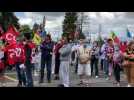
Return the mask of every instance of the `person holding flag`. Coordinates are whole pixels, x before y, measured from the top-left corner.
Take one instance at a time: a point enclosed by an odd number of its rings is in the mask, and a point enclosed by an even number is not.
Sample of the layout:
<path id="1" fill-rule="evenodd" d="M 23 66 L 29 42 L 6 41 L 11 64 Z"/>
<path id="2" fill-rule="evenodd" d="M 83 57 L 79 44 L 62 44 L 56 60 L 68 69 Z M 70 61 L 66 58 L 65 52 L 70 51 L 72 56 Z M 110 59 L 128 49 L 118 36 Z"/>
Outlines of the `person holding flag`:
<path id="1" fill-rule="evenodd" d="M 38 24 L 37 25 L 35 24 L 33 28 L 33 40 L 32 38 L 33 42 L 37 45 L 40 45 L 42 41 L 42 39 L 40 35 L 40 30 L 41 30 Z"/>
<path id="2" fill-rule="evenodd" d="M 19 33 L 13 25 L 9 25 L 8 28 L 7 32 L 2 35 L 1 38 L 2 39 L 5 41 L 5 46 L 4 51 L 7 59 L 6 64 L 10 66 L 8 67 L 12 69 L 15 65 L 15 54 L 16 42 L 16 38 L 19 34 Z"/>

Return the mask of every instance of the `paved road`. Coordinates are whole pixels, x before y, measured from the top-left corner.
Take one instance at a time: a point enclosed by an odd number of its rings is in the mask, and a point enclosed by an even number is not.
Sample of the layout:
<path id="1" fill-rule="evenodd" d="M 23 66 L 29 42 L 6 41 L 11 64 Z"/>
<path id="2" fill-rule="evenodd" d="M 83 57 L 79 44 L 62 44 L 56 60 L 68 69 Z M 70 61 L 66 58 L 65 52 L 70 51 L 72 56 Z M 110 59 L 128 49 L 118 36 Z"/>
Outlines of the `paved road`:
<path id="1" fill-rule="evenodd" d="M 105 81 L 104 76 L 102 72 L 100 72 L 100 77 L 97 79 L 93 77 L 94 78 L 90 78 L 90 83 L 89 87 L 117 87 L 115 86 L 117 85 L 113 84 L 114 82 L 114 78 L 113 76 L 110 80 L 106 80 Z M 34 76 L 34 86 L 37 87 L 58 87 L 56 86 L 60 83 L 58 82 L 60 81 L 54 80 L 53 79 L 51 83 L 47 83 L 46 78 L 46 76 L 44 80 L 45 80 L 43 84 L 39 84 L 38 82 L 39 76 Z M 79 79 L 78 74 L 77 76 L 74 72 L 74 69 L 73 68 L 69 68 L 71 69 L 70 72 L 70 86 L 73 87 L 86 87 L 84 86 L 79 86 L 78 84 L 80 80 Z M 9 77 L 8 81 L 6 83 L 6 87 L 16 87 L 17 85 L 17 80 L 14 80 L 17 78 L 13 78 L 13 80 L 11 79 L 10 81 L 10 77 Z M 125 76 L 122 72 L 121 77 L 121 87 L 126 87 L 127 83 L 125 80 L 125 79 L 124 75 Z M 6 75 L 10 76 L 15 77 L 16 75 L 16 73 L 14 72 L 10 72 L 6 73 Z M 52 79 L 54 78 L 52 75 Z"/>

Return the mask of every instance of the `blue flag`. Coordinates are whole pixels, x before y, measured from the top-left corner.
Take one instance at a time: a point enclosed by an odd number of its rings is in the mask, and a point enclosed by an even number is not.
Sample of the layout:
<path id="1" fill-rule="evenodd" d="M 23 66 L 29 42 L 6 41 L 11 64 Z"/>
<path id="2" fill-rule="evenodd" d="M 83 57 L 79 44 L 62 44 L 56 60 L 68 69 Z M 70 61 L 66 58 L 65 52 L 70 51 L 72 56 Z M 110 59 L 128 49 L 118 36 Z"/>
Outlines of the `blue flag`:
<path id="1" fill-rule="evenodd" d="M 46 31 L 44 31 L 41 33 L 41 37 L 44 38 L 46 35 Z"/>
<path id="2" fill-rule="evenodd" d="M 128 38 L 132 38 L 132 34 L 127 28 L 127 36 Z"/>

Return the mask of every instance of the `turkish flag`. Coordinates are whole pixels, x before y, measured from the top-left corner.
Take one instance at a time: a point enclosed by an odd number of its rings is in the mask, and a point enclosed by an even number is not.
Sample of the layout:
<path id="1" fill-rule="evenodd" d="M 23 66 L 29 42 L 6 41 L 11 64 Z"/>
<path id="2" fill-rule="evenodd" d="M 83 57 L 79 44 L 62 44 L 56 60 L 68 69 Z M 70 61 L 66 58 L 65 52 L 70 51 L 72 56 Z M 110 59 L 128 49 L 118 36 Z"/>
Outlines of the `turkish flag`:
<path id="1" fill-rule="evenodd" d="M 16 43 L 16 38 L 19 34 L 19 32 L 17 32 L 17 31 L 13 25 L 10 25 L 8 28 L 7 32 L 4 34 L 3 33 L 2 39 L 4 39 L 9 43 Z"/>

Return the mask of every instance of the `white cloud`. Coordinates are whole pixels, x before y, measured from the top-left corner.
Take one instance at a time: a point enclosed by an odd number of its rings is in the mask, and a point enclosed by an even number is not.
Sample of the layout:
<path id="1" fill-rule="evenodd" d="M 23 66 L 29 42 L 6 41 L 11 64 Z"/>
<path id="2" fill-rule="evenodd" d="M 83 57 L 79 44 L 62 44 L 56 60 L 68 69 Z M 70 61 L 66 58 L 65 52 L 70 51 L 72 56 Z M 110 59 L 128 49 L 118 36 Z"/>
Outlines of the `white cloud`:
<path id="1" fill-rule="evenodd" d="M 108 32 L 109 34 L 111 30 L 113 30 L 118 33 L 120 33 L 119 36 L 126 36 L 121 34 L 125 34 L 127 26 L 129 28 L 131 32 L 134 32 L 134 12 L 85 12 L 85 15 L 88 15 L 90 20 L 89 23 L 90 21 L 89 27 L 84 28 L 83 32 L 97 33 L 98 31 L 98 27 L 100 23 L 102 26 L 102 32 L 104 36 L 108 36 Z M 24 12 L 25 17 L 22 17 L 18 18 L 21 20 L 19 22 L 22 24 L 27 24 L 31 26 L 36 22 L 37 23 L 41 23 L 44 15 L 46 16 L 46 27 L 47 31 L 51 32 L 54 36 L 58 36 L 60 32 L 61 34 L 62 32 L 62 24 L 64 17 L 64 12 Z"/>
<path id="2" fill-rule="evenodd" d="M 22 25 L 28 24 L 29 26 L 32 22 L 32 19 L 30 18 L 21 18 L 20 16 L 19 21 L 19 23 Z"/>

